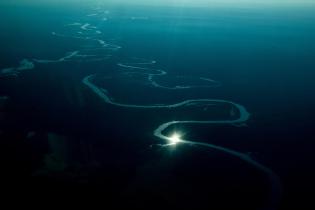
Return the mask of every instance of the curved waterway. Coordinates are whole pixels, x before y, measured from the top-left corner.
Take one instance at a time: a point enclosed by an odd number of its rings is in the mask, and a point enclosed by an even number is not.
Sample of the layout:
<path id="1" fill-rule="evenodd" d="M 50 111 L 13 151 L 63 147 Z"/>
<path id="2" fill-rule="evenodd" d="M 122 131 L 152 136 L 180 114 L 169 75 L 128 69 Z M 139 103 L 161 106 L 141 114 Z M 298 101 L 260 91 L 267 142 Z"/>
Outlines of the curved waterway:
<path id="1" fill-rule="evenodd" d="M 228 148 L 196 140 L 184 139 L 178 132 L 168 137 L 165 133 L 166 130 L 172 126 L 182 124 L 206 124 L 213 125 L 218 124 L 237 125 L 246 123 L 250 117 L 250 114 L 243 105 L 231 101 L 219 99 L 195 99 L 185 100 L 177 103 L 164 105 L 147 105 L 123 103 L 115 101 L 112 96 L 109 95 L 110 91 L 99 87 L 93 83 L 93 79 L 97 78 L 97 75 L 89 75 L 81 81 L 88 87 L 106 103 L 116 106 L 134 109 L 172 109 L 173 113 L 178 109 L 184 107 L 197 107 L 200 109 L 208 110 L 212 105 L 221 105 L 226 104 L 232 107 L 230 113 L 229 119 L 213 120 L 197 120 L 189 119 L 191 120 L 172 121 L 166 122 L 160 125 L 153 131 L 153 135 L 160 139 L 165 140 L 165 144 L 161 146 L 173 146 L 177 144 L 184 144 L 195 145 L 210 148 L 232 156 L 246 162 L 260 171 L 268 177 L 271 187 L 268 206 L 266 209 L 276 209 L 281 193 L 281 185 L 278 176 L 271 170 L 267 167 L 261 164 L 248 155 Z M 156 70 L 145 67 L 138 67 L 144 64 L 147 65 L 152 65 L 156 63 L 149 61 L 145 63 L 131 63 L 125 64 L 119 63 L 119 67 L 130 68 L 130 73 L 134 73 L 136 69 L 140 70 L 137 74 L 144 74 L 146 79 L 150 82 L 152 86 L 163 89 L 164 88 L 175 90 L 183 88 L 179 87 L 167 87 L 157 84 L 154 80 L 154 76 L 167 76 L 167 72 L 163 70 Z M 207 79 L 210 83 L 207 87 L 217 86 L 219 83 L 211 79 Z M 198 88 L 198 85 L 193 85 L 191 86 L 186 86 L 186 88 Z M 146 73 L 142 71 L 146 69 Z M 234 116 L 238 113 L 238 117 Z"/>
<path id="2" fill-rule="evenodd" d="M 164 122 L 157 127 L 152 129 L 152 135 L 164 141 L 163 147 L 172 147 L 178 144 L 184 144 L 195 145 L 209 148 L 209 152 L 216 150 L 243 161 L 257 169 L 267 177 L 271 187 L 267 208 L 265 209 L 276 209 L 281 193 L 281 188 L 279 180 L 276 174 L 267 167 L 261 164 L 250 156 L 244 153 L 218 145 L 202 142 L 204 140 L 186 139 L 179 133 L 169 136 L 165 134 L 167 129 L 174 125 L 187 124 L 192 124 L 199 125 L 203 124 L 216 125 L 239 125 L 247 122 L 250 117 L 249 113 L 243 105 L 228 100 L 207 98 L 183 99 L 175 103 L 166 103 L 148 104 L 120 102 L 112 95 L 110 88 L 106 88 L 106 81 L 110 82 L 114 78 L 127 78 L 131 81 L 136 75 L 141 76 L 141 81 L 148 86 L 157 90 L 177 91 L 179 90 L 184 91 L 188 89 L 199 88 L 217 88 L 221 86 L 221 83 L 210 78 L 206 78 L 201 76 L 193 79 L 188 76 L 180 75 L 176 76 L 168 74 L 167 70 L 154 68 L 158 61 L 142 58 L 137 58 L 131 57 L 116 63 L 117 69 L 115 76 L 108 76 L 105 80 L 104 87 L 101 87 L 94 81 L 103 75 L 95 74 L 88 75 L 81 80 L 86 86 L 106 103 L 114 106 L 135 109 L 167 109 L 175 112 L 179 109 L 184 107 L 192 111 L 196 108 L 204 110 L 205 113 L 210 110 L 213 105 L 227 107 L 231 107 L 228 111 L 231 115 L 226 119 L 208 119 L 204 120 L 192 119 Z M 68 39 L 78 39 L 82 41 L 86 41 L 88 45 L 73 50 L 53 59 L 37 58 L 30 61 L 25 59 L 21 62 L 20 67 L 1 69 L 0 75 L 15 74 L 22 70 L 35 68 L 38 63 L 49 65 L 50 63 L 63 62 L 79 62 L 83 61 L 90 62 L 100 61 L 105 62 L 124 47 L 118 44 L 116 40 L 111 38 L 105 39 L 104 32 L 101 28 L 88 22 L 85 17 L 84 21 L 77 21 L 73 23 L 65 24 L 65 28 L 69 28 L 70 33 L 52 32 L 51 35 L 59 38 Z M 99 8 L 92 14 L 86 16 L 93 19 L 93 23 L 97 17 L 101 21 L 110 21 L 109 12 L 105 12 Z M 171 84 L 159 82 L 162 78 L 174 77 L 175 82 Z M 137 18 L 130 17 L 130 20 L 138 21 Z M 176 79 L 180 78 L 180 83 L 176 85 Z M 141 19 L 138 20 L 145 21 L 149 19 Z M 184 83 L 187 79 L 187 84 Z"/>

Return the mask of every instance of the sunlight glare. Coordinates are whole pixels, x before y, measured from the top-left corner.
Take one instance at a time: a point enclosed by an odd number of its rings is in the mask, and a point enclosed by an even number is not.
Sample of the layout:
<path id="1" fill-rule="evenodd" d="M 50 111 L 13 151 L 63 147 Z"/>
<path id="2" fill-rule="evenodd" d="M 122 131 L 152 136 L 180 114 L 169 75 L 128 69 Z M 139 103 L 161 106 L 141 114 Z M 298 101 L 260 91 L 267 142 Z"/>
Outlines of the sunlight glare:
<path id="1" fill-rule="evenodd" d="M 175 132 L 175 133 L 172 134 L 169 138 L 169 139 L 171 143 L 172 144 L 176 144 L 180 142 L 182 140 L 180 139 L 181 137 L 179 134 Z"/>

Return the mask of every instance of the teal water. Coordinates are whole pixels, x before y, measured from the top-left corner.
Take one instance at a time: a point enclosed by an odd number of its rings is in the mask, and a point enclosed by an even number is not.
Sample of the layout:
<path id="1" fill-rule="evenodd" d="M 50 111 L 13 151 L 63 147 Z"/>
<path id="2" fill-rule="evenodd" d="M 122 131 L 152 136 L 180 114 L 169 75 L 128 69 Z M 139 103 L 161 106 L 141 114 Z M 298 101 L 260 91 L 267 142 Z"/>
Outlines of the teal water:
<path id="1" fill-rule="evenodd" d="M 313 160 L 314 75 L 315 31 L 313 8 L 185 8 L 114 6 L 65 7 L 33 6 L 10 6 L 1 7 L 0 118 L 1 157 L 3 161 L 4 181 L 14 185 L 36 187 L 39 193 L 59 188 L 73 195 L 78 193 L 85 198 L 108 194 L 106 202 L 117 205 L 117 200 L 139 208 L 154 204 L 158 207 L 220 209 L 240 208 L 247 209 L 289 209 L 311 204 L 309 191 L 314 173 Z M 179 142 L 171 142 L 174 132 L 179 134 Z"/>

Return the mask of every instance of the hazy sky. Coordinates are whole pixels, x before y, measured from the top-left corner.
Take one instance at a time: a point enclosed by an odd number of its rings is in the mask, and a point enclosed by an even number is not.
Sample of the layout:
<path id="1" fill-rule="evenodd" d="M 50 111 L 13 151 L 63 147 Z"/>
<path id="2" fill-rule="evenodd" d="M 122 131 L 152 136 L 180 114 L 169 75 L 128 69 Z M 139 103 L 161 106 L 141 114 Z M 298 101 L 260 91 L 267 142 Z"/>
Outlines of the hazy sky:
<path id="1" fill-rule="evenodd" d="M 97 2 L 127 4 L 135 4 L 154 5 L 158 5 L 181 6 L 212 6 L 216 5 L 239 6 L 255 6 L 264 5 L 275 6 L 300 5 L 304 5 L 315 4 L 315 0 L 0 0 L 2 2 L 8 2 L 12 4 L 35 4 L 33 3 L 41 4 L 56 3 L 60 4 L 69 3 L 73 3 L 77 4 L 84 3 L 89 3 L 94 4 Z"/>

